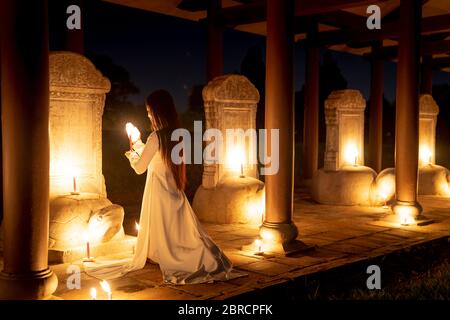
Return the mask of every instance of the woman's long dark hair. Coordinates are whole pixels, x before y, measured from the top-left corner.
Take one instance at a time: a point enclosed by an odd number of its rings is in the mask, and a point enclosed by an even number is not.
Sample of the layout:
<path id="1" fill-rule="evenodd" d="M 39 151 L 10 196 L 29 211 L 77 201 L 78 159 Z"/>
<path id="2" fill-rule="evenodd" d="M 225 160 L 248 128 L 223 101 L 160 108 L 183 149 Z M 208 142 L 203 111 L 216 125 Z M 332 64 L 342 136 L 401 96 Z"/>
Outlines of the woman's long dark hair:
<path id="1" fill-rule="evenodd" d="M 177 143 L 176 141 L 171 141 L 172 132 L 176 129 L 180 128 L 180 124 L 179 120 L 172 97 L 169 92 L 162 90 L 157 90 L 150 94 L 146 99 L 146 106 L 151 118 L 151 124 L 158 137 L 160 146 L 160 150 L 163 160 L 171 171 L 175 180 L 177 186 L 179 190 L 183 191 L 186 184 L 186 170 L 184 161 L 179 165 L 174 163 L 171 159 L 171 152 L 173 148 Z M 184 156 L 181 153 L 180 156 Z"/>

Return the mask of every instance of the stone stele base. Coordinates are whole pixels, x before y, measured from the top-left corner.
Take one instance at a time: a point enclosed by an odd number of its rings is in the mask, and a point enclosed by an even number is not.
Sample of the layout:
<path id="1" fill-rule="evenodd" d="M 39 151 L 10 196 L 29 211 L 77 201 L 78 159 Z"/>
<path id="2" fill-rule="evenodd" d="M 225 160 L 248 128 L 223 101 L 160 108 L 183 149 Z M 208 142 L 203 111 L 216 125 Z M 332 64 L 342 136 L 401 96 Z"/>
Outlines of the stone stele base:
<path id="1" fill-rule="evenodd" d="M 194 197 L 193 206 L 194 211 L 201 221 L 208 222 L 226 224 L 237 223 L 256 224 L 261 224 L 261 217 L 264 206 L 264 183 L 257 179 L 249 177 L 223 177 L 214 189 L 206 189 L 202 186 L 199 187 Z"/>
<path id="2" fill-rule="evenodd" d="M 90 245 L 90 256 L 94 258 L 97 257 L 110 255 L 124 253 L 133 253 L 135 249 L 136 237 L 127 235 L 117 240 L 112 240 L 107 242 Z M 69 263 L 81 260 L 87 257 L 87 245 L 81 245 L 76 247 L 68 248 L 58 248 L 56 247 L 49 249 L 49 255 L 48 259 L 50 264 Z"/>
<path id="3" fill-rule="evenodd" d="M 419 180 L 418 193 L 421 195 L 429 195 L 446 196 L 450 196 L 450 192 L 448 180 L 448 176 L 449 172 L 446 168 L 438 165 L 434 165 L 430 164 L 422 167 L 419 170 Z"/>
<path id="4" fill-rule="evenodd" d="M 326 171 L 322 168 L 317 171 L 313 179 L 311 191 L 313 199 L 318 202 L 323 204 L 340 205 L 370 205 L 370 193 L 372 184 L 376 176 L 376 172 L 371 168 L 364 166 L 345 166 L 337 171 Z"/>

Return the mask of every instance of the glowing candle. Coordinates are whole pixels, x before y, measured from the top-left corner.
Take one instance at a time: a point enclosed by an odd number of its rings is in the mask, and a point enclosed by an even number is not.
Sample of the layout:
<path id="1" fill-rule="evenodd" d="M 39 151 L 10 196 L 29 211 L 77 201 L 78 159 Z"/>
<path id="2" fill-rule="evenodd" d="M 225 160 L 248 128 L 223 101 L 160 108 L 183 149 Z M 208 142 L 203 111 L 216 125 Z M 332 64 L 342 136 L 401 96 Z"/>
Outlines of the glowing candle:
<path id="1" fill-rule="evenodd" d="M 243 163 L 241 163 L 240 170 L 241 168 L 241 173 L 240 177 L 242 178 L 245 177 L 244 174 L 243 167 Z"/>
<path id="2" fill-rule="evenodd" d="M 102 288 L 107 294 L 108 300 L 112 300 L 112 292 L 108 282 L 105 280 L 104 280 L 100 282 L 100 284 Z"/>
<path id="3" fill-rule="evenodd" d="M 132 133 L 134 126 L 132 123 L 128 122 L 126 125 L 126 131 L 129 139 L 130 151 L 132 151 L 133 147 L 132 137 Z"/>
<path id="4" fill-rule="evenodd" d="M 78 185 L 77 180 L 79 173 L 78 168 L 72 165 L 70 165 L 69 170 L 69 178 L 71 175 L 72 179 L 72 183 L 73 191 L 70 193 L 73 195 L 79 195 L 79 193 L 78 189 L 79 189 Z"/>
<path id="5" fill-rule="evenodd" d="M 135 227 L 138 232 L 140 231 L 140 226 L 136 221 L 135 223 Z"/>
<path id="6" fill-rule="evenodd" d="M 76 176 L 73 176 L 73 194 L 77 194 L 78 193 L 77 190 L 77 180 Z"/>
<path id="7" fill-rule="evenodd" d="M 255 243 L 258 249 L 258 253 L 261 253 L 262 252 L 261 248 L 262 250 L 262 241 L 258 239 L 254 241 L 256 242 Z"/>
<path id="8" fill-rule="evenodd" d="M 84 239 L 86 243 L 86 253 L 88 261 L 90 258 L 91 260 L 90 253 L 90 247 L 89 238 L 89 234 L 90 233 L 86 232 L 84 234 Z"/>
<path id="9" fill-rule="evenodd" d="M 90 293 L 91 297 L 92 300 L 96 300 L 97 298 L 97 292 L 95 288 L 91 288 L 91 289 Z"/>
<path id="10" fill-rule="evenodd" d="M 380 195 L 384 202 L 384 204 L 382 208 L 385 209 L 387 209 L 388 208 L 387 203 L 387 195 L 383 193 L 381 194 Z"/>

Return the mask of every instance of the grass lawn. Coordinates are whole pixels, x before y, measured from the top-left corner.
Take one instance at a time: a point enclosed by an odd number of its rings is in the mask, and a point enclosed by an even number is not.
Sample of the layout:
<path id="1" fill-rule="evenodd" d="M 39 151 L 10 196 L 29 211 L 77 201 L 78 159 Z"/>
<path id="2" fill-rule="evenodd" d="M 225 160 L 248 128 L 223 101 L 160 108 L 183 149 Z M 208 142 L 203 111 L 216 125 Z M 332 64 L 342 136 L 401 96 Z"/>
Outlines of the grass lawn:
<path id="1" fill-rule="evenodd" d="M 450 300 L 450 259 L 443 262 L 422 273 L 413 272 L 408 276 L 401 276 L 395 280 L 391 280 L 387 285 L 380 290 L 356 289 L 343 293 L 330 295 L 327 299 L 336 300 L 346 300 L 350 299 L 359 300 L 370 300 L 374 299 L 379 300 Z M 312 299 L 318 298 L 311 295 Z"/>

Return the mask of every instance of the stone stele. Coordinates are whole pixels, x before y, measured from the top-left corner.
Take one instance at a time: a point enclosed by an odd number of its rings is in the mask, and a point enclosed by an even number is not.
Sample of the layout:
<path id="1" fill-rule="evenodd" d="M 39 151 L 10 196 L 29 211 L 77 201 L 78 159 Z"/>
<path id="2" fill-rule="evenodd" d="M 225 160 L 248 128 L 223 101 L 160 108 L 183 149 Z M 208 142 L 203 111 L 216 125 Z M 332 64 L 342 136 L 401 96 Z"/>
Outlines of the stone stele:
<path id="1" fill-rule="evenodd" d="M 419 101 L 420 114 L 419 119 L 419 176 L 418 193 L 421 195 L 427 195 L 450 196 L 450 192 L 448 180 L 449 174 L 447 168 L 436 164 L 435 159 L 436 149 L 435 151 L 437 118 L 439 111 L 439 107 L 431 95 L 427 94 L 421 94 Z"/>
<path id="2" fill-rule="evenodd" d="M 359 90 L 340 90 L 332 92 L 325 102 L 326 142 L 324 168 L 318 169 L 313 178 L 311 189 L 313 199 L 319 203 L 339 205 L 366 205 L 370 203 L 370 190 L 376 175 L 375 171 L 368 167 L 364 166 L 364 111 L 366 103 Z"/>
<path id="3" fill-rule="evenodd" d="M 435 151 L 436 131 L 437 117 L 439 112 L 439 108 L 432 96 L 428 94 L 421 94 L 419 100 L 419 165 L 418 188 L 418 194 L 423 195 L 446 196 L 450 196 L 449 181 L 449 171 L 445 167 L 435 164 Z M 374 205 L 379 205 L 385 202 L 392 203 L 395 199 L 395 168 L 388 168 L 379 173 L 374 184 L 373 192 L 371 196 Z M 384 201 L 381 199 L 380 194 L 385 197 Z"/>
<path id="4" fill-rule="evenodd" d="M 223 137 L 223 151 L 221 155 L 221 161 L 215 162 L 205 161 L 202 182 L 195 195 L 193 203 L 193 208 L 199 218 L 204 221 L 218 223 L 243 223 L 256 224 L 261 223 L 261 219 L 264 209 L 264 183 L 258 180 L 257 163 L 251 159 L 256 159 L 256 139 L 252 140 L 250 134 L 241 140 L 226 134 L 226 129 L 243 129 L 246 133 L 256 128 L 256 111 L 259 98 L 259 93 L 252 83 L 245 77 L 240 75 L 226 75 L 212 79 L 204 89 L 203 94 L 206 123 L 206 129 L 218 129 Z M 233 139 L 234 144 L 228 139 Z"/>
<path id="5" fill-rule="evenodd" d="M 78 247 L 83 247 L 88 239 L 95 251 L 95 245 L 114 240 L 123 240 L 125 236 L 122 225 L 125 212 L 121 206 L 114 205 L 107 199 L 105 181 L 102 172 L 102 118 L 106 93 L 110 90 L 110 81 L 103 76 L 87 58 L 81 55 L 69 52 L 52 52 L 49 59 L 50 71 L 50 221 L 49 237 L 50 259 L 52 261 L 52 250 L 65 252 L 74 250 Z"/>

